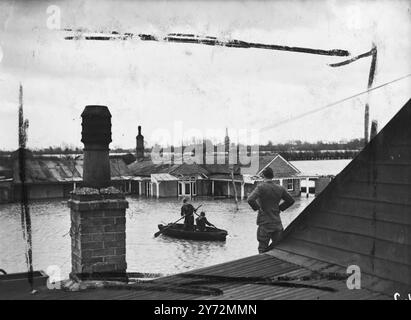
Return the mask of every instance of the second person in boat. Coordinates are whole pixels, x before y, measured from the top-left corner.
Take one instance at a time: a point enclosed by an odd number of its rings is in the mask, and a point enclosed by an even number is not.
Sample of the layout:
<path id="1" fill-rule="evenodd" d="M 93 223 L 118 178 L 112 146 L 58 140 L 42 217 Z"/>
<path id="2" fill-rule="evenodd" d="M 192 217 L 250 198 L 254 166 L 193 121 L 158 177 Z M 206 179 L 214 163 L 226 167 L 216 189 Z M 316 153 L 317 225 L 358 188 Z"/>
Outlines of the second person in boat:
<path id="1" fill-rule="evenodd" d="M 215 228 L 216 228 L 214 225 L 209 222 L 205 216 L 205 212 L 203 210 L 200 214 L 200 216 L 196 218 L 196 224 L 198 231 L 206 231 L 206 225 L 211 226 Z"/>

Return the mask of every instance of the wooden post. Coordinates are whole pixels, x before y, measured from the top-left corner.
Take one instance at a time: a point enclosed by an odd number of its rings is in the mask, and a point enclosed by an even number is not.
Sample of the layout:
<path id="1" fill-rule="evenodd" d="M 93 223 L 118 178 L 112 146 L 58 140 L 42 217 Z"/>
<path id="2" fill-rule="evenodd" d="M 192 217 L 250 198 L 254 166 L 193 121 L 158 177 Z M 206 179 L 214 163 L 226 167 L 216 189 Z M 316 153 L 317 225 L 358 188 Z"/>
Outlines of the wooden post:
<path id="1" fill-rule="evenodd" d="M 139 194 L 141 197 L 142 193 L 142 183 L 143 182 L 139 181 Z"/>
<path id="2" fill-rule="evenodd" d="M 378 126 L 378 122 L 377 120 L 373 120 L 371 125 L 370 140 L 374 138 L 377 134 Z"/>
<path id="3" fill-rule="evenodd" d="M 159 198 L 160 194 L 160 189 L 159 185 L 160 187 L 160 182 L 156 182 L 156 190 L 157 188 L 156 192 L 157 190 L 156 197 Z"/>
<path id="4" fill-rule="evenodd" d="M 214 197 L 215 191 L 214 180 L 212 180 L 212 194 Z"/>
<path id="5" fill-rule="evenodd" d="M 245 192 L 244 187 L 244 182 L 242 182 L 241 185 L 241 200 L 245 199 L 244 198 L 245 193 L 244 190 Z"/>
<path id="6" fill-rule="evenodd" d="M 239 209 L 238 206 L 237 192 L 234 179 L 234 167 L 232 167 L 231 170 L 231 177 L 234 190 L 234 197 L 236 205 L 236 209 L 238 210 Z"/>
<path id="7" fill-rule="evenodd" d="M 376 68 L 377 56 L 377 49 L 374 43 L 373 42 L 371 51 L 372 57 L 369 73 L 368 85 L 367 89 L 371 89 L 374 81 L 375 72 Z M 365 106 L 364 125 L 364 136 L 365 144 L 367 144 L 369 140 L 368 128 L 369 126 L 369 105 L 367 102 Z"/>

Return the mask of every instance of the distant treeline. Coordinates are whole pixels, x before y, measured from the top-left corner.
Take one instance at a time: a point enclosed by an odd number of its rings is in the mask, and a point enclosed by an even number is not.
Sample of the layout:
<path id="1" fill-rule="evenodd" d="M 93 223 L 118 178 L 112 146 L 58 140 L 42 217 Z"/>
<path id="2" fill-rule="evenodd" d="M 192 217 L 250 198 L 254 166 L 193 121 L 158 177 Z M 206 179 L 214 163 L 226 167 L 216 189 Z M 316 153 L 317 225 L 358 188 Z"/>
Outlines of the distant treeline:
<path id="1" fill-rule="evenodd" d="M 318 151 L 323 150 L 327 151 L 342 150 L 361 150 L 364 146 L 364 138 L 360 139 L 353 139 L 348 141 L 332 142 L 326 142 L 320 141 L 313 143 L 305 142 L 299 141 L 301 140 L 292 141 L 282 144 L 274 144 L 270 141 L 265 145 L 260 145 L 260 151 L 271 152 L 296 151 Z"/>
<path id="2" fill-rule="evenodd" d="M 345 150 L 327 151 L 323 151 L 317 150 L 319 151 L 283 151 L 277 152 L 282 156 L 288 161 L 305 160 L 317 160 L 338 159 L 351 159 L 355 157 L 361 150 Z"/>
<path id="3" fill-rule="evenodd" d="M 364 139 L 353 139 L 348 141 L 332 142 L 325 142 L 319 141 L 314 143 L 304 142 L 298 140 L 280 144 L 274 144 L 270 141 L 265 145 L 260 145 L 259 148 L 260 152 L 264 154 L 278 153 L 288 160 L 304 160 L 327 159 L 350 159 L 356 156 L 364 146 Z M 81 154 L 84 149 L 77 147 L 61 147 L 57 146 L 31 150 L 34 155 L 49 154 L 47 155 Z M 109 152 L 116 153 L 128 153 L 135 154 L 135 149 L 112 148 Z M 8 151 L 0 150 L 0 156 L 10 155 L 12 151 Z M 148 154 L 151 152 L 151 148 L 145 148 L 145 153 Z"/>
<path id="4" fill-rule="evenodd" d="M 265 145 L 260 146 L 259 151 L 265 153 L 280 153 L 287 161 L 304 160 L 345 159 L 352 159 L 361 151 L 364 146 L 364 139 L 353 139 L 348 141 L 332 142 L 325 142 L 319 141 L 315 143 L 303 142 L 298 140 L 282 144 L 273 144 L 269 142 Z"/>

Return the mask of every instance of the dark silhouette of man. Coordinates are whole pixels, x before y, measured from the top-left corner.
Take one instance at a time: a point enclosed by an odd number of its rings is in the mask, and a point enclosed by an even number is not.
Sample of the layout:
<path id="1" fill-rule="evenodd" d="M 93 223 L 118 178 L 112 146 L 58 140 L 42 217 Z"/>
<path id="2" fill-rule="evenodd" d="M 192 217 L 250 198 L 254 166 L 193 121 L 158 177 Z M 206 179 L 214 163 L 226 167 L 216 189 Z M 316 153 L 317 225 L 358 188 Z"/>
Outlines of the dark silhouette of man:
<path id="1" fill-rule="evenodd" d="M 258 211 L 257 220 L 257 239 L 259 243 L 258 250 L 261 253 L 271 250 L 281 238 L 283 227 L 280 216 L 280 212 L 284 211 L 294 204 L 295 201 L 285 188 L 277 184 L 272 180 L 274 176 L 272 169 L 269 167 L 263 170 L 262 174 L 264 181 L 258 184 L 248 198 L 248 203 L 254 211 Z M 280 205 L 281 199 L 283 201 Z"/>
<path id="2" fill-rule="evenodd" d="M 185 217 L 184 222 L 184 228 L 188 230 L 194 230 L 194 216 L 193 214 L 195 210 L 195 208 L 189 203 L 187 198 L 184 198 L 183 200 L 183 204 L 181 208 L 181 216 L 183 216 Z"/>

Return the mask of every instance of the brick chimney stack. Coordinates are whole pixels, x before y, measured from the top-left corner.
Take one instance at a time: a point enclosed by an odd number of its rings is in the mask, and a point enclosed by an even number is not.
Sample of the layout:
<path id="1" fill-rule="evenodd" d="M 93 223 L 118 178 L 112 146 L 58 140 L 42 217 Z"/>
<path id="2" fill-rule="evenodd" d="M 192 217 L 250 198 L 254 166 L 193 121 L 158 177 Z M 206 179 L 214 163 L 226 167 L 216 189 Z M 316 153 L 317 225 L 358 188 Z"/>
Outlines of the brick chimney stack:
<path id="1" fill-rule="evenodd" d="M 141 126 L 138 126 L 138 134 L 136 138 L 136 156 L 137 160 L 143 160 L 144 158 L 144 137 L 141 133 Z"/>
<path id="2" fill-rule="evenodd" d="M 126 279 L 126 210 L 128 204 L 123 193 L 113 187 L 109 187 L 111 182 L 110 174 L 109 147 L 111 140 L 111 114 L 106 106 L 86 106 L 82 114 L 82 140 L 84 144 L 83 187 L 73 191 L 68 203 L 71 215 L 71 227 L 70 231 L 71 245 L 72 270 L 70 277 L 76 280 L 98 278 L 103 274 L 105 279 L 109 275 L 115 274 L 116 279 Z"/>

